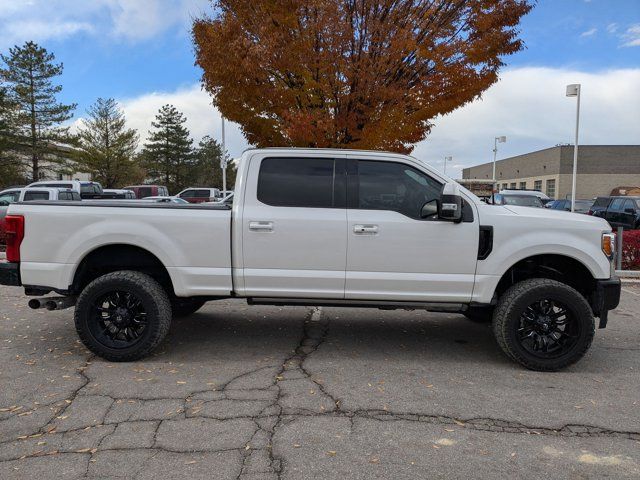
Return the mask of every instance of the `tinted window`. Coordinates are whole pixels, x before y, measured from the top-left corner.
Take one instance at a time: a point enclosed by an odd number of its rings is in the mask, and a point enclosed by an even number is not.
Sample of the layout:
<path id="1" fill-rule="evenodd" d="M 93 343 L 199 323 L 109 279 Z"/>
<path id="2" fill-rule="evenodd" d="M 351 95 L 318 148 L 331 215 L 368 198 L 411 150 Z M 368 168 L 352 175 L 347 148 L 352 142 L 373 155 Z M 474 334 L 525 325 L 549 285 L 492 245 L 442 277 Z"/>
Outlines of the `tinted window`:
<path id="1" fill-rule="evenodd" d="M 191 198 L 195 197 L 195 191 L 193 190 L 188 190 L 180 194 L 180 197 L 183 198 Z"/>
<path id="2" fill-rule="evenodd" d="M 362 209 L 395 211 L 411 218 L 420 219 L 422 208 L 426 202 L 439 198 L 443 187 L 442 184 L 421 172 L 405 164 L 373 161 L 358 161 L 358 208 Z"/>
<path id="3" fill-rule="evenodd" d="M 610 200 L 610 198 L 608 197 L 597 197 L 593 205 L 594 206 L 602 207 L 606 207 L 608 204 Z"/>
<path id="4" fill-rule="evenodd" d="M 49 194 L 48 192 L 36 191 L 27 191 L 24 197 L 24 201 L 44 200 L 48 200 L 49 198 Z"/>
<path id="5" fill-rule="evenodd" d="M 624 199 L 618 198 L 612 201 L 610 207 L 609 205 L 609 210 L 613 210 L 618 211 L 622 210 L 622 206 L 624 202 Z"/>
<path id="6" fill-rule="evenodd" d="M 626 200 L 623 207 L 626 212 L 627 209 L 631 209 L 635 211 L 636 206 L 634 201 L 630 199 Z"/>
<path id="7" fill-rule="evenodd" d="M 266 204 L 276 206 L 330 208 L 334 206 L 334 159 L 298 158 L 267 158 L 262 161 L 259 173 L 257 195 L 258 200 Z"/>
<path id="8" fill-rule="evenodd" d="M 78 201 L 82 200 L 81 199 L 81 195 L 77 192 L 76 193 L 75 191 L 70 193 L 71 197 L 71 200 Z"/>
<path id="9" fill-rule="evenodd" d="M 58 197 L 59 200 L 69 200 L 71 199 L 71 195 L 67 192 L 59 192 Z"/>
<path id="10" fill-rule="evenodd" d="M 212 195 L 211 194 L 210 190 L 206 189 L 207 190 L 195 190 L 194 196 L 196 197 L 203 198 L 208 198 Z"/>
<path id="11" fill-rule="evenodd" d="M 150 187 L 140 187 L 138 190 L 138 198 L 144 198 L 153 195 L 152 190 Z"/>

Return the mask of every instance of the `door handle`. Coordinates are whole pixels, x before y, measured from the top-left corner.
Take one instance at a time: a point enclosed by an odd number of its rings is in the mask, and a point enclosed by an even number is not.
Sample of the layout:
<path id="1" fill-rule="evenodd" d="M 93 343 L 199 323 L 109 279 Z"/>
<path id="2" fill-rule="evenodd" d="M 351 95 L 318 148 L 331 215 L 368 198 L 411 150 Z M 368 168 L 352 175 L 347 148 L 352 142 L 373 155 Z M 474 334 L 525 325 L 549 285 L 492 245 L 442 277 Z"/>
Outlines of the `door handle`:
<path id="1" fill-rule="evenodd" d="M 376 235 L 378 232 L 378 226 L 376 225 L 371 225 L 367 224 L 367 225 L 356 224 L 355 226 L 354 224 L 353 230 L 355 234 L 364 235 Z"/>
<path id="2" fill-rule="evenodd" d="M 259 232 L 272 232 L 273 230 L 273 222 L 269 221 L 250 221 L 249 224 L 249 230 Z"/>

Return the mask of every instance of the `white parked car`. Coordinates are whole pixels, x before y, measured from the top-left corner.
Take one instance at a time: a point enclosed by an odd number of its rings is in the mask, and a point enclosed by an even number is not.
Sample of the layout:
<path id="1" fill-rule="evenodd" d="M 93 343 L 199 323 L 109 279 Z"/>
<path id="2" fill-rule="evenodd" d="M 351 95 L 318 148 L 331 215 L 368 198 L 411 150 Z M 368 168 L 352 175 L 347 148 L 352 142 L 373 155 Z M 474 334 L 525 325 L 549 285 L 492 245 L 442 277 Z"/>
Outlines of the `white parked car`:
<path id="1" fill-rule="evenodd" d="M 52 204 L 14 204 L 9 207 L 8 263 L 0 264 L 0 284 L 25 286 L 25 294 L 36 296 L 54 292 L 61 296 L 30 300 L 31 307 L 63 308 L 75 305 L 75 327 L 87 348 L 109 361 L 128 361 L 142 358 L 154 350 L 167 334 L 172 317 L 192 313 L 209 300 L 245 297 L 250 304 L 343 306 L 410 309 L 461 313 L 475 320 L 492 320 L 497 343 L 510 358 L 531 369 L 553 372 L 579 360 L 591 346 L 598 316 L 601 329 L 607 325 L 607 313 L 618 305 L 621 287 L 612 269 L 614 239 L 609 224 L 602 219 L 528 207 L 488 205 L 444 175 L 410 156 L 372 151 L 308 149 L 257 149 L 245 151 L 239 164 L 236 196 L 232 207 L 220 204 L 185 207 L 147 202 L 80 202 L 75 206 Z"/>
<path id="2" fill-rule="evenodd" d="M 101 195 L 103 191 L 101 184 L 97 182 L 88 181 L 68 180 L 70 181 L 63 180 L 55 181 L 52 180 L 48 181 L 40 181 L 29 184 L 26 188 L 39 187 L 60 188 L 71 189 L 81 194 L 83 198 L 87 197 L 88 198 Z"/>

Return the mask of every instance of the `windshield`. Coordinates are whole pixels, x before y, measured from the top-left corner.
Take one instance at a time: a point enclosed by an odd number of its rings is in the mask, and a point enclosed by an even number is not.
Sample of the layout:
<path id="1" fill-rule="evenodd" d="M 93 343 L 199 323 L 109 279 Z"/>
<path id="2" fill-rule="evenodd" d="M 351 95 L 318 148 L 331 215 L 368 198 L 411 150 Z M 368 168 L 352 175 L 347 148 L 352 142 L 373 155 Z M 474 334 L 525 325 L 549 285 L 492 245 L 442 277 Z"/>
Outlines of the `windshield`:
<path id="1" fill-rule="evenodd" d="M 543 207 L 543 203 L 539 198 L 535 196 L 523 195 L 503 195 L 503 204 L 508 205 L 522 206 L 535 207 Z"/>

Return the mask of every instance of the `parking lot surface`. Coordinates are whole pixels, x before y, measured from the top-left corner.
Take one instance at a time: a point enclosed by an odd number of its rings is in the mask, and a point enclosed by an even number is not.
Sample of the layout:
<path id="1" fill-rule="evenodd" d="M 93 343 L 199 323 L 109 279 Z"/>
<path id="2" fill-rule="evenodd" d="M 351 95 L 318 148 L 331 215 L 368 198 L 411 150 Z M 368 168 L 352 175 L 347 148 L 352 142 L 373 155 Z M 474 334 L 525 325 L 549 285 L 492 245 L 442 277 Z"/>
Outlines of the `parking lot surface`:
<path id="1" fill-rule="evenodd" d="M 460 315 L 359 309 L 250 307 L 241 301 L 211 302 L 191 318 L 174 320 L 168 337 L 155 356 L 136 363 L 109 363 L 90 355 L 77 339 L 70 310 L 51 312 L 29 310 L 21 289 L 0 287 L 0 478 L 214 478 L 218 479 L 525 478 L 640 478 L 640 287 L 625 284 L 620 308 L 611 314 L 609 328 L 598 331 L 591 350 L 581 362 L 562 373 L 532 373 L 511 362 L 498 349 L 487 325 L 474 324 Z"/>

